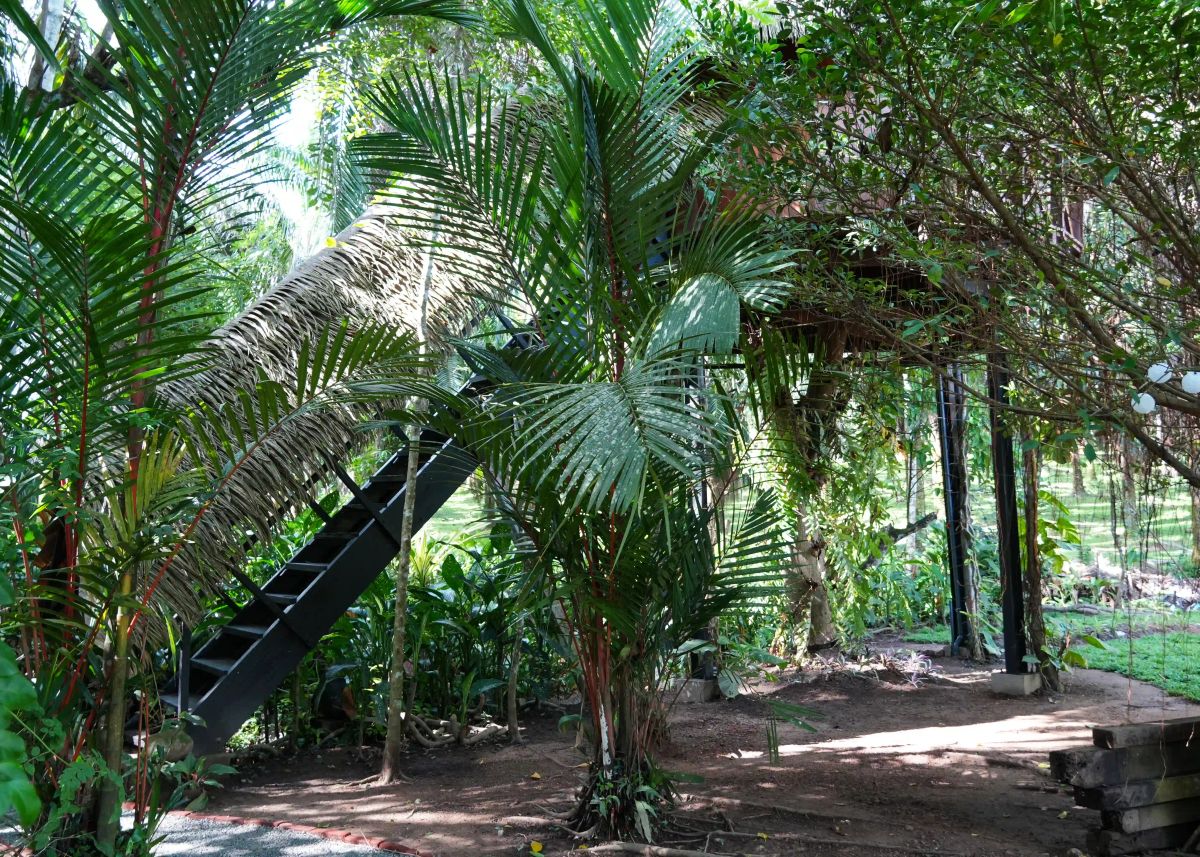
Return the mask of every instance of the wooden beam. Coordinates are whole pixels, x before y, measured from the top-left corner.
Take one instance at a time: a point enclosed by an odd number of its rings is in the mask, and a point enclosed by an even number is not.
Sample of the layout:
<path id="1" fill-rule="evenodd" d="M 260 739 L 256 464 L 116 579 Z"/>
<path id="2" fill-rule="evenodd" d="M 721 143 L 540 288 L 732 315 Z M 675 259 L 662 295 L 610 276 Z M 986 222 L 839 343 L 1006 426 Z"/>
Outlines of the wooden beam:
<path id="1" fill-rule="evenodd" d="M 1098 788 L 1127 781 L 1170 777 L 1200 772 L 1200 742 L 1191 745 L 1176 743 L 1159 746 L 1155 745 L 1135 746 L 1117 749 L 1108 749 L 1093 747 L 1051 752 L 1050 756 L 1051 772 L 1055 778 L 1081 788 Z"/>
<path id="2" fill-rule="evenodd" d="M 1200 797 L 1123 810 L 1101 811 L 1102 826 L 1106 829 L 1120 831 L 1126 833 L 1136 833 L 1148 830 L 1189 824 L 1194 828 L 1200 820 Z"/>
<path id="3" fill-rule="evenodd" d="M 1192 798 L 1200 798 L 1200 772 L 1180 776 L 1136 781 L 1090 789 L 1075 788 L 1075 800 L 1077 805 L 1097 810 L 1122 810 Z"/>
<path id="4" fill-rule="evenodd" d="M 1160 721 L 1093 728 L 1093 739 L 1096 747 L 1114 749 L 1133 746 L 1182 742 L 1193 743 L 1200 743 L 1200 717 L 1187 717 Z"/>
<path id="5" fill-rule="evenodd" d="M 1087 844 L 1089 853 L 1102 857 L 1117 857 L 1121 855 L 1135 854 L 1148 851 L 1177 848 L 1186 844 L 1195 826 L 1194 822 L 1169 827 L 1153 829 L 1134 834 L 1125 834 L 1120 832 L 1107 830 L 1096 830 L 1089 833 Z"/>

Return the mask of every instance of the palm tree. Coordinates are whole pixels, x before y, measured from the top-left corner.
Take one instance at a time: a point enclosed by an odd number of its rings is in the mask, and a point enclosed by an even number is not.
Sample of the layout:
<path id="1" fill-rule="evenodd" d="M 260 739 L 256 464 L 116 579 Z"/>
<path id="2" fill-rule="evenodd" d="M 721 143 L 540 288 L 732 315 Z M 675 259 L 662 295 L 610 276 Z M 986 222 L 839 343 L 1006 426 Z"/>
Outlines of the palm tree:
<path id="1" fill-rule="evenodd" d="M 101 770 L 89 755 L 97 752 L 110 770 L 120 774 L 131 641 L 160 642 L 169 636 L 165 616 L 195 617 L 200 601 L 194 587 L 220 585 L 231 557 L 230 524 L 279 520 L 321 450 L 340 446 L 377 402 L 412 394 L 437 397 L 418 377 L 421 365 L 413 339 L 401 333 L 404 300 L 381 298 L 351 314 L 353 273 L 339 278 L 343 291 L 303 292 L 307 277 L 330 268 L 354 271 L 346 253 L 365 243 L 367 257 L 398 241 L 384 218 L 373 218 L 342 238 L 345 243 L 303 269 L 251 314 L 230 325 L 210 344 L 188 308 L 211 281 L 200 247 L 210 217 L 258 180 L 271 127 L 324 40 L 344 27 L 390 15 L 425 14 L 469 24 L 475 19 L 452 0 L 216 0 L 162 3 L 151 0 L 99 1 L 108 25 L 84 65 L 64 68 L 59 89 L 43 95 L 0 82 L 0 221 L 8 239 L 0 253 L 0 321 L 5 359 L 0 363 L 0 440 L 4 449 L 3 515 L 14 538 L 24 598 L 15 607 L 23 668 L 37 687 L 43 717 L 59 723 L 53 745 L 34 750 L 40 796 L 52 799 L 63 771 Z M 94 813 L 41 817 L 95 831 L 100 849 L 114 847 L 121 780 L 97 774 L 87 782 L 101 797 Z M 293 455 L 289 438 L 302 434 L 315 440 Z M 406 257 L 397 254 L 382 264 L 403 272 Z M 86 805 L 86 792 L 63 798 Z"/>
<path id="2" fill-rule="evenodd" d="M 518 353 L 479 339 L 456 342 L 463 360 L 494 383 L 493 392 L 447 426 L 476 453 L 501 498 L 499 513 L 522 532 L 533 553 L 530 564 L 559 605 L 578 661 L 594 737 L 593 763 L 575 820 L 579 829 L 648 838 L 669 786 L 652 766 L 651 751 L 663 724 L 659 699 L 668 658 L 755 577 L 773 574 L 784 556 L 768 497 L 758 499 L 725 526 L 712 526 L 714 512 L 695 500 L 708 472 L 726 470 L 738 435 L 737 416 L 719 390 L 699 384 L 708 357 L 732 353 L 739 340 L 741 307 L 767 312 L 780 307 L 791 289 L 779 275 L 788 264 L 750 208 L 710 204 L 722 196 L 700 179 L 731 127 L 720 108 L 696 97 L 704 59 L 690 41 L 688 16 L 671 0 L 586 1 L 580 5 L 578 55 L 560 56 L 530 3 L 516 0 L 501 4 L 501 31 L 532 44 L 552 73 L 553 85 L 512 98 L 481 85 L 467 89 L 452 75 L 414 68 L 376 86 L 372 107 L 393 130 L 356 140 L 353 154 L 407 228 L 426 237 L 439 269 L 483 301 L 525 321 L 518 333 L 534 344 Z"/>

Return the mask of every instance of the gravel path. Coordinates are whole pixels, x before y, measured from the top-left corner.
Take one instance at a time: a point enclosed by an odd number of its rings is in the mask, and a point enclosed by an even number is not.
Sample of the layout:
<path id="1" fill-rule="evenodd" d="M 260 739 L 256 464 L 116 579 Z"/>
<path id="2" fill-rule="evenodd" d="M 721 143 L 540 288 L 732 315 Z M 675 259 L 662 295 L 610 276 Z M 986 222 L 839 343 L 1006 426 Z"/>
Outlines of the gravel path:
<path id="1" fill-rule="evenodd" d="M 184 816 L 168 815 L 159 828 L 158 833 L 167 839 L 154 850 L 155 857 L 171 855 L 217 855 L 224 857 L 322 857 L 326 855 L 371 855 L 377 857 L 384 853 L 366 845 L 354 845 L 290 830 L 196 819 Z"/>

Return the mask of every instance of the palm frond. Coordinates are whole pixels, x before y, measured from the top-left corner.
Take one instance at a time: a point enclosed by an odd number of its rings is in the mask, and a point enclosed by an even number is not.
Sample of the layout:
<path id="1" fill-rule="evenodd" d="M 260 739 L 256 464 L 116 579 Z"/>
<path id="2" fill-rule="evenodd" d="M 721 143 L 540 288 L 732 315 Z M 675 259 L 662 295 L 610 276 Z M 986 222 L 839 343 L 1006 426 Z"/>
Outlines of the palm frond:
<path id="1" fill-rule="evenodd" d="M 299 345 L 291 363 L 296 368 L 288 383 L 264 377 L 255 386 L 239 388 L 222 400 L 200 401 L 187 411 L 185 436 L 191 465 L 205 473 L 207 485 L 216 486 L 189 518 L 177 547 L 156 576 L 153 593 L 175 612 L 188 619 L 198 618 L 202 610 L 200 595 L 228 581 L 232 568 L 244 559 L 248 535 L 267 540 L 281 522 L 310 495 L 312 477 L 327 472 L 330 460 L 343 460 L 349 448 L 364 441 L 360 426 L 383 406 L 414 397 L 451 407 L 457 403 L 453 395 L 430 380 L 431 359 L 422 355 L 416 339 L 409 333 L 372 324 L 355 329 L 342 323 Z"/>
<path id="2" fill-rule="evenodd" d="M 596 509 L 607 504 L 620 513 L 636 508 L 648 491 L 665 493 L 674 480 L 694 478 L 705 454 L 718 456 L 727 444 L 719 423 L 692 399 L 682 381 L 692 369 L 672 359 L 633 364 L 618 380 L 575 383 L 519 384 L 504 388 L 497 395 L 504 402 L 520 402 L 520 420 L 510 453 L 524 478 L 543 479 L 554 473 L 557 486 L 572 507 Z"/>

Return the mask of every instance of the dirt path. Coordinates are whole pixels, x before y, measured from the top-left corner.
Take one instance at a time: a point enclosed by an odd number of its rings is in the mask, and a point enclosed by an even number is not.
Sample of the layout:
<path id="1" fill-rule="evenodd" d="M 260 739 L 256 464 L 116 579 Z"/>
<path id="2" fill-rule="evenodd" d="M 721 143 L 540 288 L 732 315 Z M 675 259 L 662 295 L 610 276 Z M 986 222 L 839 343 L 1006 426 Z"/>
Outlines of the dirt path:
<path id="1" fill-rule="evenodd" d="M 765 703 L 754 698 L 679 707 L 673 712 L 671 744 L 659 759 L 665 768 L 702 776 L 702 783 L 686 786 L 678 847 L 724 853 L 853 857 L 912 854 L 1059 856 L 1082 846 L 1095 814 L 1074 808 L 1070 794 L 1055 789 L 1042 766 L 1050 750 L 1089 741 L 1089 725 L 1200 713 L 1200 709 L 1151 686 L 1108 673 L 1082 671 L 1073 675 L 1067 694 L 1010 700 L 990 693 L 987 671 L 942 661 L 943 674 L 915 686 L 899 675 L 790 676 L 761 690 L 783 700 L 817 710 L 816 733 L 785 724 L 779 726 L 780 760 L 768 762 Z M 542 841 L 546 854 L 563 854 L 577 846 L 554 828 L 550 810 L 567 806 L 583 760 L 555 727 L 555 716 L 531 721 L 526 744 L 412 754 L 405 769 L 413 782 L 385 788 L 354 783 L 374 772 L 374 762 L 347 750 L 270 761 L 249 769 L 212 802 L 212 812 L 283 819 L 404 841 L 441 856 L 529 854 L 529 842 Z"/>

